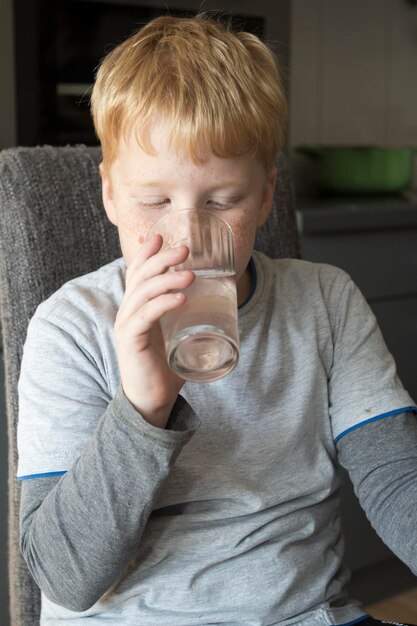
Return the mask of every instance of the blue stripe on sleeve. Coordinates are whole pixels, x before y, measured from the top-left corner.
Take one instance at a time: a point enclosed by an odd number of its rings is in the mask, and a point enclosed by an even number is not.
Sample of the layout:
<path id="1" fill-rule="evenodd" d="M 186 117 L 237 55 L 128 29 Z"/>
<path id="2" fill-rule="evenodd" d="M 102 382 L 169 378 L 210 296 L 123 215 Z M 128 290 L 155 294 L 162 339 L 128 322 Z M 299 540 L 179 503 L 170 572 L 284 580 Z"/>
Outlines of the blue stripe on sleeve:
<path id="1" fill-rule="evenodd" d="M 417 413 L 417 406 L 408 406 L 410 407 L 405 407 L 388 412 L 371 418 L 353 426 L 344 431 L 338 435 L 335 439 L 335 444 L 341 438 L 348 433 L 366 424 L 391 416 L 406 412 L 413 412 Z"/>
<path id="2" fill-rule="evenodd" d="M 365 614 L 365 615 L 360 617 L 360 618 L 354 620 L 347 623 L 345 623 L 339 626 L 351 626 L 355 624 L 358 624 L 363 621 L 369 618 L 370 616 L 369 614 Z M 331 625 L 334 626 L 336 625 Z"/>
<path id="3" fill-rule="evenodd" d="M 17 476 L 18 481 L 19 480 L 25 480 L 33 478 L 45 477 L 56 476 L 62 475 L 66 473 L 66 471 L 58 471 L 54 472 L 50 472 L 34 474 L 25 475 L 21 476 Z"/>

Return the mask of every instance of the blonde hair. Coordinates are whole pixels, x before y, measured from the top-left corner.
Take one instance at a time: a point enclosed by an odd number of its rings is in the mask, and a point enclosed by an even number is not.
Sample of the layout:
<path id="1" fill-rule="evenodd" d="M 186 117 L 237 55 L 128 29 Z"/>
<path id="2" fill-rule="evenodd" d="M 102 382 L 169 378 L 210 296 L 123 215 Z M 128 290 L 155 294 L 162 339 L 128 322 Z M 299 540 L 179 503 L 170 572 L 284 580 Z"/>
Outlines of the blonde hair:
<path id="1" fill-rule="evenodd" d="M 256 36 L 246 32 L 234 32 L 228 27 L 200 13 L 194 18 L 157 17 L 114 49 L 104 58 L 98 70 L 91 100 L 92 114 L 97 135 L 101 143 L 104 167 L 108 169 L 116 157 L 119 141 L 133 129 L 140 146 L 148 153 L 152 153 L 148 135 L 150 126 L 157 120 L 168 120 L 171 128 L 171 140 L 176 150 L 201 163 L 201 149 L 208 149 L 217 156 L 226 157 L 252 152 L 261 159 L 267 168 L 272 167 L 276 154 L 284 145 L 287 114 L 287 105 L 277 63 L 271 50 Z"/>

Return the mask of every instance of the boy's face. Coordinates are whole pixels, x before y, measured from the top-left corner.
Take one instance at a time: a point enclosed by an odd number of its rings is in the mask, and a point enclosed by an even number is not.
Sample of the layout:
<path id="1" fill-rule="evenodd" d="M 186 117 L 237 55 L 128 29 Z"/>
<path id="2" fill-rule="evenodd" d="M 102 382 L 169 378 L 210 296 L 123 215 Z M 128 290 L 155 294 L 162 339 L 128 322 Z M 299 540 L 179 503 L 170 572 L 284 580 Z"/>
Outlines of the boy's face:
<path id="1" fill-rule="evenodd" d="M 132 132 L 127 141 L 121 140 L 117 157 L 107 173 L 101 168 L 104 206 L 108 217 L 118 228 L 122 252 L 127 265 L 143 243 L 149 229 L 157 220 L 168 212 L 186 208 L 205 208 L 215 213 L 229 223 L 233 233 L 237 279 L 238 299 L 241 303 L 251 290 L 250 277 L 247 267 L 253 248 L 256 229 L 264 223 L 271 209 L 276 176 L 276 170 L 267 174 L 259 160 L 249 155 L 226 158 L 221 158 L 207 152 L 203 165 L 199 165 L 187 158 L 178 155 L 169 142 L 169 126 L 161 124 L 153 127 L 150 133 L 150 142 L 156 154 L 147 154 L 140 148 Z"/>

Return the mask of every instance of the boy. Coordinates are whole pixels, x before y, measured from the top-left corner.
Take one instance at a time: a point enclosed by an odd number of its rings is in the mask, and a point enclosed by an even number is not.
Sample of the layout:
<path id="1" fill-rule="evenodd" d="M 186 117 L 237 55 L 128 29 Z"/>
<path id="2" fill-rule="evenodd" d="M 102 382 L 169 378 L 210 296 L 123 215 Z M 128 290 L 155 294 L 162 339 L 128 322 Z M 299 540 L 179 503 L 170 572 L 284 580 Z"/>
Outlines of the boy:
<path id="1" fill-rule="evenodd" d="M 42 624 L 138 624 L 147 626 L 329 624 L 373 623 L 359 604 L 347 596 L 345 586 L 349 575 L 342 561 L 343 545 L 339 519 L 337 459 L 349 470 L 362 504 L 382 537 L 416 572 L 415 527 L 417 430 L 413 402 L 401 385 L 371 312 L 347 274 L 333 267 L 285 259 L 274 261 L 252 250 L 256 229 L 268 218 L 275 182 L 274 158 L 283 143 L 286 107 L 275 61 L 268 48 L 252 35 L 232 32 L 202 16 L 191 19 L 157 18 L 110 53 L 100 67 L 92 98 L 93 117 L 103 151 L 101 171 L 105 212 L 118 229 L 124 257 L 91 274 L 69 282 L 39 307 L 29 326 L 20 379 L 19 476 L 23 481 L 21 522 L 22 552 L 42 592 Z M 191 207 L 208 209 L 220 214 L 232 226 L 236 258 L 241 354 L 237 368 L 227 377 L 210 384 L 185 384 L 167 366 L 158 323 L 163 314 L 184 304 L 184 290 L 194 279 L 192 272 L 166 272 L 186 259 L 187 248 L 162 252 L 160 236 L 145 243 L 146 230 L 165 212 Z"/>

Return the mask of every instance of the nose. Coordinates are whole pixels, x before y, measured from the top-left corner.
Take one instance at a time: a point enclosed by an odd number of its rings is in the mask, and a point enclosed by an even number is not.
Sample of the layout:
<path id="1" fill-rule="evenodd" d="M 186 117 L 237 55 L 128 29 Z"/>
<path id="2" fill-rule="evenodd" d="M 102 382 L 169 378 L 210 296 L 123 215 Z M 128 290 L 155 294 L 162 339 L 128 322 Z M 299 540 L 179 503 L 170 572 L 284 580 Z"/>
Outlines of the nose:
<path id="1" fill-rule="evenodd" d="M 195 210 L 204 208 L 205 200 L 202 196 L 197 190 L 193 190 L 188 187 L 171 197 L 170 210 L 192 209 L 196 209 Z"/>
<path id="2" fill-rule="evenodd" d="M 171 205 L 169 209 L 170 211 L 191 210 L 197 210 L 204 207 L 199 206 L 198 203 L 194 202 L 177 202 L 175 203 L 171 203 Z"/>

